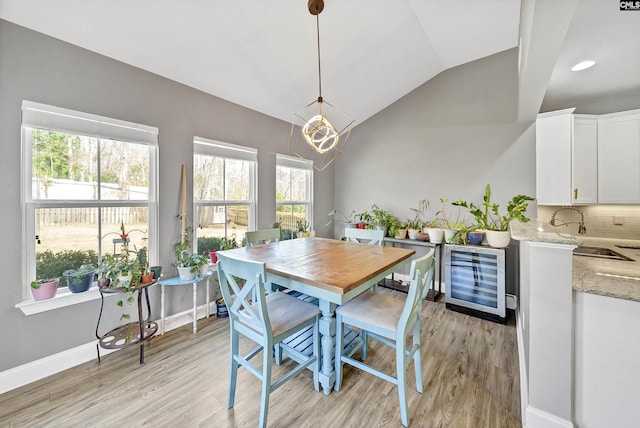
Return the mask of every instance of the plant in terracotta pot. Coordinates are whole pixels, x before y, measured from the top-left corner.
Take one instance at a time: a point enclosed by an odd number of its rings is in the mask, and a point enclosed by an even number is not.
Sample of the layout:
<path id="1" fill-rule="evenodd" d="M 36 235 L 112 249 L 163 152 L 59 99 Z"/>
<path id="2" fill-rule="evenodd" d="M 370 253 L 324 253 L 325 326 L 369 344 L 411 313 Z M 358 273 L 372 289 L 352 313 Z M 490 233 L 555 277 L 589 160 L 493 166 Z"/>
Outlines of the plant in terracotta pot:
<path id="1" fill-rule="evenodd" d="M 59 278 L 43 278 L 31 282 L 30 286 L 33 298 L 36 301 L 48 299 L 55 297 L 59 283 Z"/>
<path id="2" fill-rule="evenodd" d="M 366 229 L 372 222 L 373 216 L 366 210 L 356 215 L 356 218 L 358 218 L 357 228 L 364 229 Z"/>

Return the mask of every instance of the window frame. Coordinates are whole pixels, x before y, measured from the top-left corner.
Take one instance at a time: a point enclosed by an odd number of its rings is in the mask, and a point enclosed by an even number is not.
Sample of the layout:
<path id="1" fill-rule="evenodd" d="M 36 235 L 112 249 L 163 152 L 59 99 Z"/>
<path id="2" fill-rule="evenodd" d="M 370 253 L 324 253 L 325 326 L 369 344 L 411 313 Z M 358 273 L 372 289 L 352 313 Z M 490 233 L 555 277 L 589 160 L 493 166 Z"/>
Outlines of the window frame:
<path id="1" fill-rule="evenodd" d="M 193 142 L 193 156 L 200 155 L 223 158 L 223 195 L 224 199 L 217 199 L 197 200 L 193 196 L 193 237 L 192 248 L 194 252 L 197 251 L 198 232 L 197 215 L 199 207 L 204 207 L 208 206 L 225 208 L 225 216 L 228 215 L 227 208 L 232 206 L 245 205 L 248 207 L 248 218 L 247 231 L 255 230 L 258 223 L 257 214 L 257 190 L 258 186 L 257 179 L 258 174 L 257 149 L 195 136 Z M 225 192 L 226 186 L 226 175 L 224 169 L 226 166 L 226 160 L 237 160 L 249 162 L 249 198 L 246 200 L 227 200 Z M 195 171 L 192 172 L 192 187 L 196 176 Z M 228 236 L 227 226 L 225 223 L 225 236 Z M 238 246 L 242 243 L 238 241 Z"/>
<path id="2" fill-rule="evenodd" d="M 277 169 L 280 167 L 299 169 L 305 171 L 307 177 L 306 188 L 307 200 L 292 200 L 276 201 L 276 221 L 278 221 L 277 215 L 278 211 L 278 206 L 289 205 L 305 205 L 307 214 L 306 221 L 308 221 L 310 225 L 310 230 L 314 230 L 313 214 L 314 200 L 313 186 L 314 176 L 313 164 L 295 157 L 280 154 L 276 154 L 276 178 L 277 176 Z"/>
<path id="3" fill-rule="evenodd" d="M 153 127 L 24 100 L 22 104 L 21 143 L 21 205 L 23 242 L 21 260 L 22 267 L 21 294 L 22 301 L 15 305 L 28 314 L 35 313 L 98 298 L 94 284 L 90 289 L 87 296 L 74 296 L 64 287 L 60 287 L 55 298 L 48 301 L 33 301 L 29 287 L 30 282 L 36 276 L 36 234 L 35 215 L 37 210 L 43 208 L 97 208 L 99 220 L 101 217 L 100 208 L 109 207 L 146 207 L 148 215 L 147 247 L 150 264 L 158 263 L 158 241 L 158 129 Z M 33 199 L 32 188 L 32 129 L 40 129 L 95 138 L 98 148 L 101 139 L 136 144 L 142 144 L 149 147 L 149 199 L 133 200 L 96 199 L 88 200 Z M 104 235 L 101 219 L 97 224 L 98 236 Z M 101 240 L 98 238 L 98 255 L 100 259 L 103 250 Z M 69 300 L 66 304 L 55 300 Z M 38 305 L 45 309 L 37 309 Z"/>

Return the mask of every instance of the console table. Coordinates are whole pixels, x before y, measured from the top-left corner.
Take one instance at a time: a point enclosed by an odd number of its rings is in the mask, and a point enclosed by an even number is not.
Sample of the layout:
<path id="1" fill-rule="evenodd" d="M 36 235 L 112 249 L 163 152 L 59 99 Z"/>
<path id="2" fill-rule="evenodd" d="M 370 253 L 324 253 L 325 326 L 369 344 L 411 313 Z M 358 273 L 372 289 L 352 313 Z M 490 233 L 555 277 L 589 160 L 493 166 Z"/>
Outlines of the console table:
<path id="1" fill-rule="evenodd" d="M 206 281 L 206 317 L 210 318 L 210 279 L 216 270 L 216 265 L 211 265 L 211 266 L 206 275 L 198 276 L 194 279 L 188 280 L 182 280 L 177 276 L 165 279 L 159 281 L 161 288 L 161 335 L 164 335 L 165 331 L 165 286 L 177 286 L 192 285 L 193 289 L 193 333 L 197 333 L 197 287 L 200 282 Z"/>
<path id="2" fill-rule="evenodd" d="M 98 342 L 96 346 L 98 357 L 98 362 L 101 362 L 99 349 L 121 349 L 138 344 L 140 347 L 139 356 L 140 364 L 144 364 L 144 342 L 153 336 L 159 327 L 156 322 L 150 320 L 151 311 L 148 293 L 148 287 L 155 284 L 158 281 L 154 280 L 150 283 L 137 285 L 136 289 L 138 296 L 137 300 L 138 316 L 138 321 L 126 324 L 111 330 L 105 334 L 99 335 L 99 327 L 104 305 L 104 294 L 118 293 L 120 291 L 115 290 L 107 291 L 99 288 L 101 296 L 101 303 L 100 312 L 96 328 L 96 335 Z M 146 302 L 146 317 L 143 316 L 143 307 L 142 303 L 143 295 Z"/>
<path id="3" fill-rule="evenodd" d="M 392 247 L 397 245 L 418 246 L 435 248 L 435 255 L 437 266 L 438 266 L 437 273 L 434 277 L 431 285 L 426 297 L 429 300 L 436 301 L 442 293 L 441 289 L 444 243 L 434 243 L 426 241 L 422 241 L 411 239 L 400 239 L 388 237 L 383 238 L 383 244 L 390 243 Z M 436 290 L 436 277 L 438 286 Z"/>

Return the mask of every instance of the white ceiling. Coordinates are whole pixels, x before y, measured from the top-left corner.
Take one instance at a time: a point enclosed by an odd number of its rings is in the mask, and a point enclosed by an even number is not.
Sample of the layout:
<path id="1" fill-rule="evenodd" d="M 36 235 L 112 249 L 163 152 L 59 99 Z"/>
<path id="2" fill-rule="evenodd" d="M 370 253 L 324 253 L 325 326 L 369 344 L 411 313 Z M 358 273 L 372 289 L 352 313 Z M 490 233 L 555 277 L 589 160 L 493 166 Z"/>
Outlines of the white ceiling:
<path id="1" fill-rule="evenodd" d="M 290 122 L 294 112 L 318 97 L 315 17 L 308 12 L 306 0 L 191 0 L 187 2 L 174 0 L 0 0 L 0 17 L 21 25 L 157 74 L 277 118 Z M 325 0 L 325 8 L 320 17 L 323 97 L 352 116 L 360 123 L 446 69 L 518 46 L 520 2 L 513 0 L 368 0 Z M 597 0 L 580 0 L 575 16 L 581 21 L 572 24 L 545 99 L 554 104 L 590 91 L 628 91 L 631 84 L 638 86 L 639 25 L 633 29 L 635 40 L 618 32 L 630 23 L 639 24 L 640 14 L 617 12 L 617 2 Z M 560 69 L 583 54 L 604 60 L 591 70 L 592 79 L 567 73 Z M 635 65 L 618 71 L 617 79 L 596 74 L 614 68 L 621 57 Z M 611 9 L 615 2 L 615 13 L 600 10 L 605 3 Z M 611 28 L 615 29 L 616 41 L 611 43 Z"/>
<path id="2" fill-rule="evenodd" d="M 543 103 L 542 111 L 548 111 L 576 106 L 588 102 L 635 94 L 640 94 L 640 11 L 619 11 L 619 1 L 605 0 L 580 0 L 577 6 L 551 77 Z M 577 63 L 587 59 L 592 59 L 598 61 L 595 66 L 587 70 L 573 73 L 570 68 Z"/>

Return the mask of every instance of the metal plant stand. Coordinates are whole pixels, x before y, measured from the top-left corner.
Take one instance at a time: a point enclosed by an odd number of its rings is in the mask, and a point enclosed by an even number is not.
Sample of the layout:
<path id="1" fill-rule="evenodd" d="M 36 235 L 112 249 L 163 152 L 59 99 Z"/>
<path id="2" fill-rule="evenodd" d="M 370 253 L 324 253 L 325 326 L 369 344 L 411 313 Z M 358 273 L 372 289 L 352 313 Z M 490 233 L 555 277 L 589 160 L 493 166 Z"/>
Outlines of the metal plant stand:
<path id="1" fill-rule="evenodd" d="M 101 363 L 99 348 L 108 349 L 123 349 L 135 345 L 139 345 L 140 349 L 140 364 L 144 364 L 144 342 L 152 337 L 158 329 L 158 324 L 150 319 L 151 311 L 148 293 L 148 287 L 158 282 L 155 280 L 147 284 L 142 284 L 136 287 L 138 295 L 137 301 L 138 313 L 138 321 L 129 323 L 113 329 L 102 335 L 99 334 L 99 329 L 104 303 L 104 291 L 100 288 L 101 300 L 100 312 L 96 328 L 96 336 L 98 340 L 97 347 L 98 362 Z M 146 317 L 143 316 L 143 294 L 146 305 Z"/>

